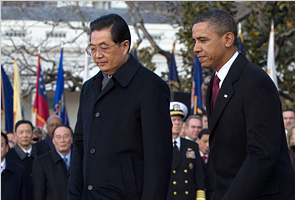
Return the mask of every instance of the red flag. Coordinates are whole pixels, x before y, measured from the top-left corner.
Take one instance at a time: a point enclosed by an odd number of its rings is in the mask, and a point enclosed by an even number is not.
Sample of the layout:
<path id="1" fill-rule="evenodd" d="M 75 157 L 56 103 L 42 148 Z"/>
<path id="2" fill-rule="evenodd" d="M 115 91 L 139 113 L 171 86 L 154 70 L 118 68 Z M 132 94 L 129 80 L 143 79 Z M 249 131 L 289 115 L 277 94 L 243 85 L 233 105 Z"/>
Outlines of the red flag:
<path id="1" fill-rule="evenodd" d="M 49 116 L 49 113 L 48 104 L 45 86 L 41 68 L 40 61 L 40 54 L 38 54 L 38 66 L 37 73 L 36 88 L 35 103 L 34 101 L 33 111 L 35 114 L 36 118 L 35 122 L 35 126 L 44 127 Z"/>

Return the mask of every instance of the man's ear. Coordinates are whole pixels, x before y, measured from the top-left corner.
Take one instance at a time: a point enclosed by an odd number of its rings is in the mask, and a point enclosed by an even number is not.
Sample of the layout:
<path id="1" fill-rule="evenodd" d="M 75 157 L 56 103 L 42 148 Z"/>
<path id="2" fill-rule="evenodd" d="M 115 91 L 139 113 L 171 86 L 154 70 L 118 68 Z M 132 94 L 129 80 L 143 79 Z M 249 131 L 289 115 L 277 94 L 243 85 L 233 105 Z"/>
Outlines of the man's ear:
<path id="1" fill-rule="evenodd" d="M 231 32 L 229 32 L 224 35 L 225 42 L 225 46 L 228 47 L 232 46 L 234 44 L 235 38 L 234 34 Z"/>
<path id="2" fill-rule="evenodd" d="M 126 40 L 122 42 L 122 46 L 124 49 L 124 53 L 128 53 L 128 50 L 130 46 L 130 42 L 127 40 Z"/>

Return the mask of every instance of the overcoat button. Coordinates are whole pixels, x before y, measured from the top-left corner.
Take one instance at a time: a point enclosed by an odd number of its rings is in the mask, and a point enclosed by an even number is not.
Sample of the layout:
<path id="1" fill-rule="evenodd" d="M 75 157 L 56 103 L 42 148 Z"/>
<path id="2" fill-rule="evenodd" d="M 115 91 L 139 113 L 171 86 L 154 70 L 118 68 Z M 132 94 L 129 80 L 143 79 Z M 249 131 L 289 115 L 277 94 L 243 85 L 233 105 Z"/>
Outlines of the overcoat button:
<path id="1" fill-rule="evenodd" d="M 91 155 L 92 154 L 94 154 L 96 150 L 93 148 L 90 150 Z"/>
<path id="2" fill-rule="evenodd" d="M 96 114 L 95 112 L 95 116 L 97 119 L 100 115 L 100 113 L 98 111 Z"/>
<path id="3" fill-rule="evenodd" d="M 92 185 L 88 185 L 88 190 L 92 190 L 93 188 L 93 186 Z"/>

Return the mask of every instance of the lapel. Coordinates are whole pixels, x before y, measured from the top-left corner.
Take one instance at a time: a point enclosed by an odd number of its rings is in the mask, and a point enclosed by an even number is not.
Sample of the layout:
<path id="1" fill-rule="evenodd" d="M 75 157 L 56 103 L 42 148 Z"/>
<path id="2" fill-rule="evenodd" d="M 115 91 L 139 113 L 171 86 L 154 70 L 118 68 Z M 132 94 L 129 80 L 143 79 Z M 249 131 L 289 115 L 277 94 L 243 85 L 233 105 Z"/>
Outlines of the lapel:
<path id="1" fill-rule="evenodd" d="M 213 74 L 207 88 L 206 101 L 206 108 L 208 120 L 209 122 L 212 114 L 212 90 L 213 80 L 215 73 L 213 73 Z"/>
<path id="2" fill-rule="evenodd" d="M 187 147 L 186 139 L 180 138 L 180 153 L 176 163 L 174 163 L 173 169 L 177 168 L 182 162 L 186 157 Z"/>
<path id="3" fill-rule="evenodd" d="M 209 108 L 209 113 L 210 117 L 208 117 L 209 119 L 209 130 L 212 135 L 214 133 L 214 129 L 216 125 L 226 106 L 234 94 L 235 93 L 233 85 L 236 81 L 238 81 L 242 70 L 245 65 L 248 61 L 244 55 L 240 53 L 232 65 L 226 77 L 225 78 L 221 88 L 218 94 L 214 108 L 214 110 L 212 111 L 210 102 L 211 102 L 211 98 L 212 94 L 211 95 L 213 77 L 211 78 L 210 83 L 210 88 L 208 85 L 209 92 L 208 90 L 209 95 L 206 103 L 208 104 Z"/>
<path id="4" fill-rule="evenodd" d="M 65 173 L 66 175 L 68 172 L 68 171 L 63 159 L 61 157 L 56 151 L 57 150 L 53 149 L 50 151 L 51 155 L 54 165 L 58 165 L 59 162 L 61 162 Z"/>

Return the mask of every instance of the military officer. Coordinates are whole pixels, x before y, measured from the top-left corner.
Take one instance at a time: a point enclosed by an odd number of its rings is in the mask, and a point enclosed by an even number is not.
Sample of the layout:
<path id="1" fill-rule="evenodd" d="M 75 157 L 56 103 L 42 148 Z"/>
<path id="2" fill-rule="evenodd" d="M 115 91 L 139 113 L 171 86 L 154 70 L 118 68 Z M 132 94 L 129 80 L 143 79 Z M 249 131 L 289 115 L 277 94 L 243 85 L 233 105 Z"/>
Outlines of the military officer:
<path id="1" fill-rule="evenodd" d="M 172 127 L 173 154 L 172 168 L 168 196 L 168 200 L 205 200 L 204 183 L 204 176 L 203 169 L 202 160 L 199 154 L 198 144 L 189 140 L 179 137 L 183 123 L 183 119 L 187 116 L 187 107 L 183 103 L 174 101 L 170 103 L 170 113 L 173 126 Z"/>

